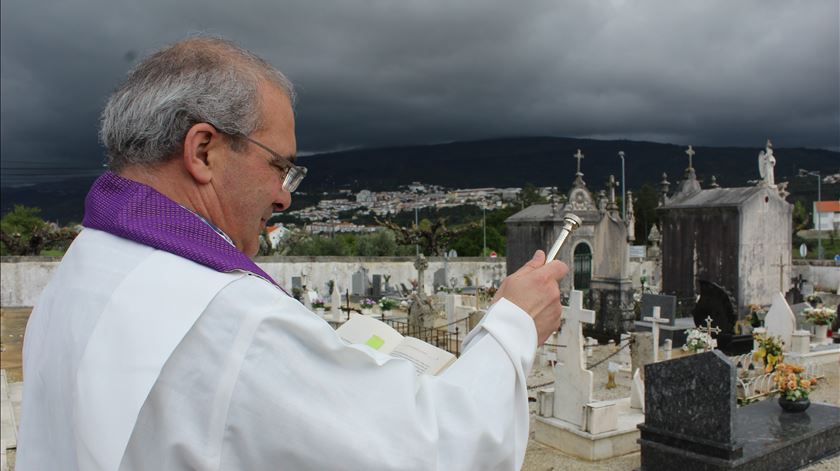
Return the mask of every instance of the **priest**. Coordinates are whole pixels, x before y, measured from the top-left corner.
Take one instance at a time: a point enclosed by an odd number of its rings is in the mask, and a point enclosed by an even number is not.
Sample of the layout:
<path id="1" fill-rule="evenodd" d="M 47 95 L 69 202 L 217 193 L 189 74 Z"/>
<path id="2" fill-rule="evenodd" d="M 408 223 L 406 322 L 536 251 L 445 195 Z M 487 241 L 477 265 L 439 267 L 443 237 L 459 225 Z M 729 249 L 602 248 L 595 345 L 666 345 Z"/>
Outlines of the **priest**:
<path id="1" fill-rule="evenodd" d="M 294 90 L 288 79 L 262 59 L 221 38 L 196 37 L 168 46 L 139 63 L 110 98 L 102 114 L 100 135 L 108 155 L 108 170 L 93 184 L 85 203 L 84 228 L 69 249 L 29 319 L 24 343 L 24 389 L 16 469 L 144 470 L 287 469 L 509 470 L 521 468 L 528 439 L 527 377 L 537 347 L 559 326 L 561 314 L 558 282 L 569 270 L 561 261 L 546 263 L 542 251 L 503 282 L 484 320 L 466 338 L 462 356 L 440 376 L 417 376 L 410 362 L 342 341 L 325 321 L 301 305 L 249 258 L 259 250 L 258 236 L 273 213 L 285 210 L 307 170 L 295 163 Z"/>

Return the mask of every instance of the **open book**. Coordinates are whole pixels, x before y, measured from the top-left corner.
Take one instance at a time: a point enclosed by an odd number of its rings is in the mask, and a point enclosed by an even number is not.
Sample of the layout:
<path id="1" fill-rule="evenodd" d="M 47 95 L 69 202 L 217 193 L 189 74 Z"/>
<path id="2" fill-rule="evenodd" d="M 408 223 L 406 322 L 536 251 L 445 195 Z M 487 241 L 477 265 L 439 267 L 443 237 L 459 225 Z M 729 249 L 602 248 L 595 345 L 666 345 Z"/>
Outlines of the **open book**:
<path id="1" fill-rule="evenodd" d="M 413 363 L 418 375 L 423 374 L 437 375 L 456 360 L 456 356 L 444 350 L 412 337 L 405 337 L 388 325 L 372 317 L 356 314 L 351 314 L 351 318 L 335 330 L 340 337 L 351 344 L 363 344 L 381 352 L 399 358 L 405 359 Z"/>

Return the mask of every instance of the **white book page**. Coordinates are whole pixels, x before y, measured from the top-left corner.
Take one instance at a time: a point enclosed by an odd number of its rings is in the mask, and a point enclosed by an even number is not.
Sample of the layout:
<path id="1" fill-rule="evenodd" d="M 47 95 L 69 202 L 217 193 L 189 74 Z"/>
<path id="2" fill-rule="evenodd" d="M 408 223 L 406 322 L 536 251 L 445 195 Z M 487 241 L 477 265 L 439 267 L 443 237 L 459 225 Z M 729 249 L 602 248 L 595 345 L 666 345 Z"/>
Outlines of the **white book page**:
<path id="1" fill-rule="evenodd" d="M 351 314 L 351 318 L 346 322 L 336 329 L 336 331 L 342 339 L 352 344 L 364 344 L 383 353 L 390 354 L 404 338 L 401 334 L 386 324 L 380 321 L 368 316 L 356 314 Z"/>
<path id="2" fill-rule="evenodd" d="M 456 357 L 450 353 L 413 337 L 405 337 L 402 342 L 391 352 L 391 355 L 398 358 L 403 358 L 413 363 L 418 375 L 423 374 L 428 374 L 433 375 L 437 374 L 454 361 Z"/>

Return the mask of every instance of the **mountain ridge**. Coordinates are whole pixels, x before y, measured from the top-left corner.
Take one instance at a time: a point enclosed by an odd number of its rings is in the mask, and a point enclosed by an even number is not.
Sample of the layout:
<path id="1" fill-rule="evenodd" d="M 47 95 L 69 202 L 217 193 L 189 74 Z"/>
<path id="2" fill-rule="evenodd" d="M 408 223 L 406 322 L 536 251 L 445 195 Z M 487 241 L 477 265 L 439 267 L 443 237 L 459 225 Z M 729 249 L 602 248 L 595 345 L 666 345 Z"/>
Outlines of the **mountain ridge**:
<path id="1" fill-rule="evenodd" d="M 528 183 L 538 186 L 555 186 L 565 192 L 574 180 L 578 160 L 573 157 L 578 148 L 585 155 L 580 164 L 584 180 L 593 191 L 603 188 L 610 174 L 621 180 L 621 161 L 617 155 L 620 150 L 625 151 L 625 171 L 628 189 L 637 190 L 643 183 L 657 186 L 665 171 L 674 191 L 688 164 L 686 146 L 645 141 L 584 139 L 546 136 L 511 137 L 432 144 L 353 149 L 300 156 L 296 162 L 309 168 L 309 174 L 299 190 L 309 193 L 334 192 L 340 189 L 381 191 L 394 190 L 415 181 L 452 188 L 521 187 Z M 16 204 L 42 207 L 42 217 L 63 223 L 81 220 L 85 195 L 95 177 L 83 177 L 16 188 L 2 187 L 2 210 L 4 214 Z M 714 174 L 719 185 L 726 187 L 745 186 L 758 178 L 758 153 L 765 148 L 697 146 L 692 161 L 699 179 L 705 188 Z M 773 148 L 777 161 L 775 172 L 777 181 L 814 179 L 794 179 L 799 168 L 821 171 L 823 175 L 840 173 L 840 153 L 821 149 L 797 148 Z M 838 186 L 823 184 L 823 199 L 830 197 Z"/>

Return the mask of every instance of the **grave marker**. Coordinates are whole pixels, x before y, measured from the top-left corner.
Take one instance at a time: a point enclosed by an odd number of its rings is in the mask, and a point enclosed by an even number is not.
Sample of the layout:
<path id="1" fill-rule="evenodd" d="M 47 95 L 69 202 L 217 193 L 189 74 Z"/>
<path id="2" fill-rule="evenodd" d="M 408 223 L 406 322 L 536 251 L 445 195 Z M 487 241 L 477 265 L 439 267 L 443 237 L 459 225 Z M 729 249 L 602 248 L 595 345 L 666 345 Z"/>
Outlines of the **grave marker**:
<path id="1" fill-rule="evenodd" d="M 582 323 L 594 324 L 595 320 L 595 311 L 582 308 L 583 292 L 572 289 L 569 300 L 569 306 L 564 309 L 564 323 L 558 339 L 559 344 L 566 346 L 558 351 L 558 362 L 554 369 L 555 381 L 555 391 L 553 412 L 555 417 L 576 425 L 580 427 L 584 426 L 584 410 L 587 403 L 592 403 L 593 373 L 585 368 L 582 339 Z"/>

